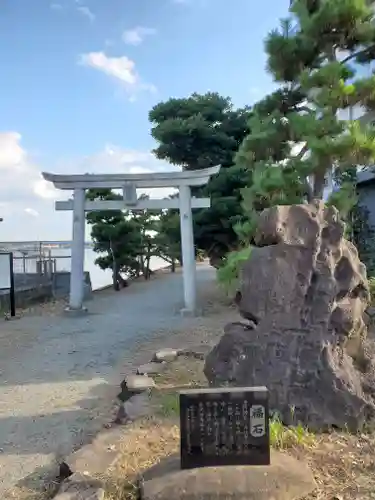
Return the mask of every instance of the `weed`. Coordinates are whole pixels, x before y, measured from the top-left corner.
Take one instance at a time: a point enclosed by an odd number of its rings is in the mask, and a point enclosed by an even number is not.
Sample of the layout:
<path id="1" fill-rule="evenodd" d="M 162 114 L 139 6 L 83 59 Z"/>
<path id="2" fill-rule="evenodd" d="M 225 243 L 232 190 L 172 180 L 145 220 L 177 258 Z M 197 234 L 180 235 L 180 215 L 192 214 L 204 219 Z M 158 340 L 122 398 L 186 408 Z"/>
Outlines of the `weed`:
<path id="1" fill-rule="evenodd" d="M 278 416 L 274 416 L 270 421 L 270 438 L 271 446 L 276 449 L 283 449 L 292 448 L 296 446 L 311 447 L 315 445 L 316 441 L 315 435 L 300 423 L 295 426 L 289 426 L 287 427 L 283 424 Z"/>

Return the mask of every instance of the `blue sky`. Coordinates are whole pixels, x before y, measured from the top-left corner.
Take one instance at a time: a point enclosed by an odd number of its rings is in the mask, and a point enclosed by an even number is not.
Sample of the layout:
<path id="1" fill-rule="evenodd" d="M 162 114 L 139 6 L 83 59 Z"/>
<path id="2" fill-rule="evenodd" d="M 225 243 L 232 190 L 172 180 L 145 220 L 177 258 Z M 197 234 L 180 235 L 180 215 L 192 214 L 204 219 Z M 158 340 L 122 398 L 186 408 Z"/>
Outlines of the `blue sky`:
<path id="1" fill-rule="evenodd" d="M 277 27 L 279 18 L 287 14 L 289 0 L 183 0 L 3 0 L 0 4 L 0 55 L 1 65 L 0 122 L 0 168 L 3 180 L 0 187 L 0 214 L 5 220 L 0 226 L 0 240 L 63 239 L 70 237 L 70 214 L 54 213 L 54 198 L 64 199 L 68 193 L 56 193 L 39 178 L 42 169 L 59 173 L 104 172 L 134 172 L 167 168 L 149 154 L 153 146 L 147 115 L 153 105 L 170 97 L 182 97 L 194 92 L 216 91 L 231 96 L 236 105 L 250 104 L 272 90 L 273 84 L 266 72 L 263 39 L 271 29 Z"/>

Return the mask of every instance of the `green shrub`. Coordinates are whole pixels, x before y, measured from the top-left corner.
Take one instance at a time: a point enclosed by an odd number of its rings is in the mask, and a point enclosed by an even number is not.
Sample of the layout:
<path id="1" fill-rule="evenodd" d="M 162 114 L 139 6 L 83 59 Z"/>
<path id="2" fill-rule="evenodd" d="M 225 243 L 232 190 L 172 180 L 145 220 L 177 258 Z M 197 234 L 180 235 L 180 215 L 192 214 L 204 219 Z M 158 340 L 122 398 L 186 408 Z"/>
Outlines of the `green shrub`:
<path id="1" fill-rule="evenodd" d="M 223 265 L 218 269 L 217 273 L 217 277 L 219 284 L 223 287 L 227 294 L 234 294 L 238 287 L 239 283 L 239 275 L 241 267 L 244 262 L 248 260 L 251 254 L 252 247 L 251 246 L 235 251 L 230 252 L 226 257 Z"/>

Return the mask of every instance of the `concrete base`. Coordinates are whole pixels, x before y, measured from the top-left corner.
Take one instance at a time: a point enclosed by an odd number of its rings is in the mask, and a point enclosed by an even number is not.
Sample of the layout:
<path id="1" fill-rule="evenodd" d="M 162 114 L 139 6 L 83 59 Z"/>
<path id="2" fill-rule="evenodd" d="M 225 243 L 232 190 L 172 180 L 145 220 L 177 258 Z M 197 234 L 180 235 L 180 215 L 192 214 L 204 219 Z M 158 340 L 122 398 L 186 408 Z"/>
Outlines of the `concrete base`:
<path id="1" fill-rule="evenodd" d="M 205 467 L 200 469 L 180 470 L 180 456 L 172 455 L 144 472 L 140 480 L 142 500 L 169 500 L 173 499 L 188 500 L 199 500 L 203 499 L 216 500 L 245 500 L 293 500 L 302 499 L 316 488 L 316 484 L 312 472 L 305 463 L 282 453 L 272 452 L 271 457 L 271 466 L 243 466 Z"/>
<path id="2" fill-rule="evenodd" d="M 85 307 L 80 308 L 82 309 L 72 309 L 68 306 L 64 311 L 64 314 L 71 317 L 81 317 L 87 315 L 88 311 L 89 310 Z"/>
<path id="3" fill-rule="evenodd" d="M 196 309 L 194 310 L 184 308 L 180 310 L 180 315 L 183 317 L 198 317 L 202 315 L 202 312 Z"/>

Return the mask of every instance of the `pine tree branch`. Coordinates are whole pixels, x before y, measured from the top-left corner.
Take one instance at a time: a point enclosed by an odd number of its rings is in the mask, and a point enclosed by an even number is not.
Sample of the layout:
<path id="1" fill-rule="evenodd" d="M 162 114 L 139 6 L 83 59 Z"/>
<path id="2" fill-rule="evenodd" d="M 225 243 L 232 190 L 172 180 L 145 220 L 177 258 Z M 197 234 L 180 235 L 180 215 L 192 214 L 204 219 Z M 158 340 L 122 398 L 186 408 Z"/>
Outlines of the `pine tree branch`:
<path id="1" fill-rule="evenodd" d="M 364 49 L 361 49 L 351 54 L 345 58 L 339 63 L 344 64 L 361 55 L 363 55 L 370 51 L 375 49 L 375 44 L 373 45 Z"/>
<path id="2" fill-rule="evenodd" d="M 293 160 L 301 160 L 303 157 L 308 151 L 308 146 L 306 142 L 305 144 L 297 155 L 293 157 Z"/>
<path id="3" fill-rule="evenodd" d="M 313 113 L 315 111 L 307 106 L 300 106 L 302 107 L 298 107 L 297 106 L 296 111 L 300 112 L 304 112 L 303 111 L 308 113 L 309 114 Z"/>

